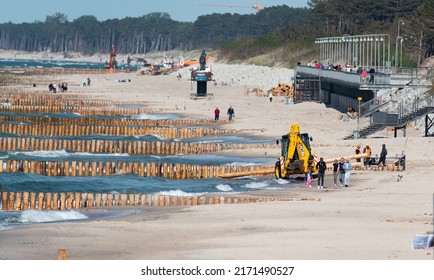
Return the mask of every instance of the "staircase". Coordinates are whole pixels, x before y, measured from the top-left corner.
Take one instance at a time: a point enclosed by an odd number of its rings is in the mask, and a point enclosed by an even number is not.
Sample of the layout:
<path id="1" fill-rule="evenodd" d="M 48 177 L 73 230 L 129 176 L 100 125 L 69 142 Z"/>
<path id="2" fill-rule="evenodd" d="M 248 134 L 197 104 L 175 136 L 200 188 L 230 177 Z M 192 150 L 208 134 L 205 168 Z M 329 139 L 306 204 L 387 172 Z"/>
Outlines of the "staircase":
<path id="1" fill-rule="evenodd" d="M 427 95 L 425 99 L 417 100 L 410 106 L 405 106 L 402 104 L 399 105 L 400 108 L 398 109 L 399 113 L 398 123 L 395 127 L 402 127 L 406 125 L 410 122 L 414 121 L 424 116 L 434 113 L 434 104 L 432 95 Z M 359 138 L 365 138 L 370 135 L 380 131 L 390 126 L 386 124 L 372 123 L 370 125 L 364 128 L 359 131 Z M 383 103 L 376 108 L 369 110 L 369 114 L 362 114 L 362 116 L 367 116 L 385 105 Z M 354 139 L 354 135 L 352 134 L 342 138 L 345 140 L 350 140 Z M 409 111 L 405 112 L 408 108 L 408 107 L 412 108 Z"/>

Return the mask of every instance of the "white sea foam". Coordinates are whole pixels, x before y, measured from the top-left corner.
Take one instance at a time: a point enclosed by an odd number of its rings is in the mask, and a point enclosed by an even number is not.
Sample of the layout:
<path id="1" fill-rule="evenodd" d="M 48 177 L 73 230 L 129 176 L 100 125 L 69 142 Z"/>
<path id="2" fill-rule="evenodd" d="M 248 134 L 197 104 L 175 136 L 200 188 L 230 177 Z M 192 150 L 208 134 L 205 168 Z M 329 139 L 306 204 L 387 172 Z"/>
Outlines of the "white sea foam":
<path id="1" fill-rule="evenodd" d="M 158 135 L 152 134 L 148 134 L 146 135 L 142 135 L 145 136 L 150 136 L 154 137 L 159 140 L 163 140 L 167 139 Z"/>
<path id="2" fill-rule="evenodd" d="M 267 182 L 253 182 L 240 186 L 244 188 L 255 189 L 266 189 L 269 185 L 269 183 Z"/>
<path id="3" fill-rule="evenodd" d="M 234 190 L 231 188 L 232 187 L 226 184 L 220 184 L 216 186 L 216 190 L 217 189 L 224 192 L 228 192 Z"/>
<path id="4" fill-rule="evenodd" d="M 225 165 L 232 166 L 253 166 L 258 165 L 258 163 L 248 162 L 230 162 L 232 163 L 228 163 Z"/>
<path id="5" fill-rule="evenodd" d="M 23 151 L 15 152 L 10 152 L 10 154 L 15 155 L 20 154 L 28 156 L 48 157 L 64 157 L 70 155 L 64 150 L 60 150 L 56 151 L 35 151 L 21 152 Z"/>
<path id="6" fill-rule="evenodd" d="M 162 191 L 157 194 L 161 195 L 178 196 L 185 196 L 183 197 L 190 196 L 198 196 L 206 194 L 205 192 L 201 193 L 188 193 L 181 190 L 172 190 L 168 191 Z"/>
<path id="7" fill-rule="evenodd" d="M 51 222 L 67 220 L 72 220 L 87 219 L 87 216 L 74 210 L 68 211 L 42 211 L 32 210 L 28 210 L 22 212 L 20 219 L 20 223 L 30 223 Z"/>
<path id="8" fill-rule="evenodd" d="M 159 120 L 168 119 L 171 117 L 164 115 L 156 115 L 144 114 L 140 114 L 138 115 L 134 115 L 130 117 L 133 119 L 142 119 Z"/>
<path id="9" fill-rule="evenodd" d="M 98 153 L 93 153 L 81 152 L 77 152 L 79 153 L 74 153 L 74 155 L 83 156 L 112 156 L 123 157 L 127 157 L 130 155 L 127 153 L 116 153 L 112 154 Z"/>
<path id="10" fill-rule="evenodd" d="M 206 140 L 198 141 L 197 143 L 207 144 L 208 143 L 220 143 L 224 141 L 220 139 L 221 140 Z"/>
<path id="11" fill-rule="evenodd" d="M 282 178 L 278 179 L 277 178 L 276 182 L 281 185 L 285 184 L 289 184 L 290 181 L 289 180 L 281 179 Z"/>

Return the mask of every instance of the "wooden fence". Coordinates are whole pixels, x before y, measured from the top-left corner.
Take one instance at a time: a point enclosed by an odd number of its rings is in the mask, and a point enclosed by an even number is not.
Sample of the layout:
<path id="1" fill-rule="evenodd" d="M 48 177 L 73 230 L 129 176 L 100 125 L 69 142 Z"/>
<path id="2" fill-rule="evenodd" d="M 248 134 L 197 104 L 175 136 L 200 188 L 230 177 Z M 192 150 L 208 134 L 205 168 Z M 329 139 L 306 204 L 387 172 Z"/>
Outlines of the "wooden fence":
<path id="1" fill-rule="evenodd" d="M 135 206 L 151 206 L 155 207 L 172 206 L 190 206 L 216 204 L 231 204 L 246 203 L 269 202 L 292 201 L 320 201 L 320 199 L 310 198 L 280 198 L 258 197 L 219 196 L 174 196 L 154 194 L 127 194 L 95 193 L 65 192 L 58 193 L 29 192 L 1 192 L 0 201 L 2 211 L 19 211 L 30 210 L 49 211 L 68 210 L 97 207 Z"/>
<path id="2" fill-rule="evenodd" d="M 32 75 L 52 75 L 57 74 L 55 75 L 70 74 L 104 74 L 108 73 L 106 69 L 93 69 L 71 68 L 0 68 L 0 72 L 7 73 L 21 74 Z"/>
<path id="3" fill-rule="evenodd" d="M 17 106 L 13 105 L 5 106 L 1 106 L 1 111 L 5 113 L 28 114 L 55 114 L 68 112 L 72 112 L 77 113 L 83 116 L 124 116 L 129 115 L 148 114 L 152 114 L 165 111 L 161 109 L 141 108 L 133 108 L 111 107 L 85 107 L 75 106 L 72 104 L 68 105 L 38 106 L 35 105 L 31 106 Z"/>
<path id="4" fill-rule="evenodd" d="M 77 152 L 98 153 L 107 153 L 111 154 L 116 153 L 125 153 L 137 155 L 158 154 L 164 154 L 168 155 L 177 154 L 202 154 L 231 149 L 248 149 L 275 148 L 276 144 L 242 144 L 220 143 L 208 143 L 186 142 L 143 141 L 139 140 L 90 140 L 76 139 L 78 140 L 66 139 L 38 138 L 23 137 L 0 137 L 0 150 L 5 151 L 53 151 L 64 150 Z"/>
<path id="5" fill-rule="evenodd" d="M 0 133 L 6 133 L 20 135 L 47 136 L 78 136 L 100 134 L 104 135 L 125 136 L 129 136 L 156 135 L 165 138 L 194 138 L 208 136 L 213 136 L 229 134 L 233 133 L 234 130 L 222 129 L 203 127 L 173 127 L 151 126 L 135 126 L 113 125 L 64 125 L 50 124 L 0 123 Z"/>
<path id="6" fill-rule="evenodd" d="M 45 161 L 23 160 L 0 160 L 0 173 L 14 173 L 19 172 L 43 175 L 44 176 L 106 176 L 118 174 L 134 174 L 146 177 L 161 177 L 169 179 L 201 179 L 218 178 L 227 173 L 248 172 L 269 169 L 269 166 L 266 167 L 257 165 L 253 166 L 215 165 L 203 165 L 175 163 L 147 162 L 134 162 L 120 161 L 116 162 L 92 161 Z"/>
<path id="7" fill-rule="evenodd" d="M 220 120 L 217 122 L 213 119 L 202 119 L 198 120 L 184 119 L 135 119 L 122 117 L 114 118 L 104 118 L 84 117 L 76 118 L 54 117 L 43 116 L 21 115 L 4 115 L 0 117 L 0 122 L 32 122 L 40 124 L 53 124 L 76 125 L 115 125 L 136 126 L 140 125 L 153 126 L 203 126 L 207 125 L 212 126 L 228 124 L 229 120 Z"/>

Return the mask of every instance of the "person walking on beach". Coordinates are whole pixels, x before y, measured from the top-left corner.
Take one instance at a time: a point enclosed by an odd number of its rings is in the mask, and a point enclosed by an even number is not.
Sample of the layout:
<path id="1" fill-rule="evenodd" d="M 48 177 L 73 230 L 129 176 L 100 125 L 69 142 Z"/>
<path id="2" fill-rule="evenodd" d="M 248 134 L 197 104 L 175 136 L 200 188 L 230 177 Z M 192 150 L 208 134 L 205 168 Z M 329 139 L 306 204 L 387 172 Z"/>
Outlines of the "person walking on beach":
<path id="1" fill-rule="evenodd" d="M 335 186 L 337 186 L 338 174 L 339 163 L 338 162 L 336 158 L 333 163 L 333 177 Z"/>
<path id="2" fill-rule="evenodd" d="M 235 117 L 234 108 L 233 110 L 232 106 L 230 106 L 227 112 L 228 118 L 229 122 L 230 121 L 234 118 L 232 117 Z"/>
<path id="3" fill-rule="evenodd" d="M 340 162 L 338 163 L 338 167 L 339 177 L 340 187 L 343 187 L 344 182 L 345 178 L 345 170 L 344 165 L 345 163 L 344 158 L 341 158 Z"/>
<path id="4" fill-rule="evenodd" d="M 358 144 L 355 150 L 355 154 L 358 155 L 361 153 L 361 146 L 362 145 Z M 361 160 L 362 159 L 358 158 L 357 157 L 356 162 L 361 162 Z"/>
<path id="5" fill-rule="evenodd" d="M 306 188 L 311 188 L 312 176 L 312 172 L 311 167 L 309 167 L 306 174 Z"/>
<path id="6" fill-rule="evenodd" d="M 215 111 L 214 109 L 215 121 L 217 121 L 219 120 L 220 111 L 218 107 L 216 107 Z"/>
<path id="7" fill-rule="evenodd" d="M 351 175 L 352 166 L 348 158 L 347 158 L 345 163 L 344 163 L 343 167 L 345 171 L 344 181 L 345 185 L 345 187 L 349 187 L 350 173 Z"/>
<path id="8" fill-rule="evenodd" d="M 378 164 L 379 167 L 381 163 L 383 167 L 385 165 L 386 155 L 387 157 L 387 152 L 386 145 L 384 144 L 382 144 L 382 149 L 380 155 L 379 161 Z"/>
<path id="9" fill-rule="evenodd" d="M 320 157 L 320 161 L 316 164 L 316 166 L 318 170 L 318 188 L 323 189 L 324 187 L 324 177 L 325 173 L 327 166 L 326 168 L 326 163 L 324 161 L 322 157 Z"/>
<path id="10" fill-rule="evenodd" d="M 273 96 L 272 92 L 270 92 L 268 96 L 270 102 L 272 102 Z"/>

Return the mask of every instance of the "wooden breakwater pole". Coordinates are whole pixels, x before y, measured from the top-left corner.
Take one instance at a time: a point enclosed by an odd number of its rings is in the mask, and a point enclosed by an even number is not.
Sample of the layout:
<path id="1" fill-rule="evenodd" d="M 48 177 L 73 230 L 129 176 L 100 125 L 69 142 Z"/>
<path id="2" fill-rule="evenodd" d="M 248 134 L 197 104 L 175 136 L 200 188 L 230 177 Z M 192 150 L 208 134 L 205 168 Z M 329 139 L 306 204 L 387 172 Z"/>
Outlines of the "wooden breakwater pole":
<path id="1" fill-rule="evenodd" d="M 222 177 L 223 174 L 238 172 L 253 172 L 267 168 L 270 166 L 253 166 L 209 165 L 202 165 L 175 163 L 147 162 L 122 162 L 68 161 L 44 161 L 22 160 L 0 160 L 0 173 L 12 173 L 19 172 L 35 174 L 46 176 L 103 176 L 125 174 L 134 174 L 149 177 L 161 177 L 169 179 L 205 179 Z"/>
<path id="2" fill-rule="evenodd" d="M 125 136 L 156 135 L 167 139 L 174 138 L 197 138 L 207 136 L 215 136 L 229 134 L 233 133 L 233 130 L 220 129 L 205 127 L 173 127 L 151 126 L 135 126 L 113 125 L 81 125 L 49 124 L 28 124 L 0 123 L 0 132 L 5 133 L 20 135 L 47 136 L 74 136 L 99 134 L 119 136 Z"/>
<path id="3" fill-rule="evenodd" d="M 65 150 L 77 152 L 100 153 L 124 153 L 141 155 L 152 154 L 202 154 L 231 149 L 255 149 L 274 148 L 275 144 L 242 144 L 220 143 L 212 143 L 182 142 L 178 141 L 174 142 L 162 141 L 122 140 L 112 140 L 94 139 L 90 140 L 80 139 L 59 139 L 47 138 L 25 137 L 0 137 L 0 150 L 7 151 L 13 151 L 17 150 L 24 151 L 36 151 L 41 150 L 48 151 Z"/>
<path id="4" fill-rule="evenodd" d="M 134 119 L 122 117 L 116 118 L 93 118 L 89 117 L 73 118 L 66 118 L 42 116 L 22 115 L 7 115 L 5 116 L 0 116 L 0 122 L 32 122 L 42 124 L 42 123 L 46 124 L 83 125 L 116 125 L 137 126 L 139 125 L 150 126 L 210 126 L 215 127 L 216 124 L 214 120 L 206 119 L 199 120 L 181 119 L 163 119 L 159 120 L 149 119 Z M 229 124 L 229 120 L 220 120 L 218 124 L 219 125 Z M 235 134 L 235 129 L 231 131 Z M 231 130 L 227 129 L 225 130 L 229 131 Z"/>
<path id="5" fill-rule="evenodd" d="M 77 210 L 86 208 L 103 207 L 136 206 L 166 207 L 169 206 L 191 206 L 217 204 L 237 204 L 267 202 L 307 201 L 320 201 L 320 199 L 312 198 L 286 198 L 242 196 L 175 196 L 155 194 L 129 194 L 97 193 L 63 192 L 59 193 L 31 192 L 0 192 L 0 200 L 1 210 L 5 212 L 10 211 L 23 211 L 28 210 L 51 211 Z"/>

